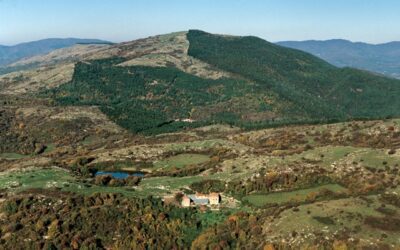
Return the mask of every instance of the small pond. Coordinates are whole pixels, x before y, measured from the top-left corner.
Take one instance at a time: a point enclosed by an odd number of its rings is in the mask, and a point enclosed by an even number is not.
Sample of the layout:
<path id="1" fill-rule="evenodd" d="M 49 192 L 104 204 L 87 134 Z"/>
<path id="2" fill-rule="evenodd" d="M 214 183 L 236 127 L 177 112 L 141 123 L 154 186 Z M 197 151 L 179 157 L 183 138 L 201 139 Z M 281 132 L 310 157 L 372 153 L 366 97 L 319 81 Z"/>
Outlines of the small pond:
<path id="1" fill-rule="evenodd" d="M 143 177 L 145 176 L 145 173 L 141 172 L 131 172 L 133 173 L 118 171 L 100 171 L 96 172 L 95 176 L 102 175 L 110 175 L 114 178 L 119 179 L 124 179 L 130 176 Z"/>

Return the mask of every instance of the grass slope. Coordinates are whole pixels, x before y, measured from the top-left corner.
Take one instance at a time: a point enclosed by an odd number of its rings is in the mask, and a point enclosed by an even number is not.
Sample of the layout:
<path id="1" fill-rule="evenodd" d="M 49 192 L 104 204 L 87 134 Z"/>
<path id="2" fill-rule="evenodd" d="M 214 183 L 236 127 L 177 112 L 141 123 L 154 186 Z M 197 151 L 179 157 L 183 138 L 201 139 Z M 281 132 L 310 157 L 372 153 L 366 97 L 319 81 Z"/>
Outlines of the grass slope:
<path id="1" fill-rule="evenodd" d="M 24 43 L 19 44 L 12 46 L 0 46 L 0 67 L 11 63 L 27 57 L 31 57 L 36 55 L 45 54 L 57 49 L 63 48 L 71 46 L 78 44 L 111 44 L 110 42 L 97 39 L 88 39 L 68 38 L 64 39 L 60 38 L 52 38 L 50 39 L 46 39 Z"/>

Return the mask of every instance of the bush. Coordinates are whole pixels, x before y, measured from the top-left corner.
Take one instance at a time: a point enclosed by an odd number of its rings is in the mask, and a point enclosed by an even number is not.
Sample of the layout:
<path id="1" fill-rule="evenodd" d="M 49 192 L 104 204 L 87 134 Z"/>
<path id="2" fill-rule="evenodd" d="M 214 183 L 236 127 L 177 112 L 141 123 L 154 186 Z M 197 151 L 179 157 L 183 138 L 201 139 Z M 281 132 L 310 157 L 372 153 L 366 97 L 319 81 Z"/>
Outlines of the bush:
<path id="1" fill-rule="evenodd" d="M 202 193 L 219 192 L 223 192 L 225 189 L 225 182 L 220 180 L 203 180 L 205 181 L 195 182 L 190 185 L 190 187 L 191 189 L 198 192 Z"/>
<path id="2" fill-rule="evenodd" d="M 334 225 L 335 223 L 335 222 L 332 218 L 328 217 L 315 216 L 312 218 L 323 224 L 328 225 Z"/>
<path id="3" fill-rule="evenodd" d="M 6 201 L 3 205 L 3 211 L 8 214 L 13 214 L 17 212 L 18 210 L 18 205 L 16 201 L 14 200 L 8 200 L 10 201 Z"/>
<path id="4" fill-rule="evenodd" d="M 375 228 L 386 231 L 400 231 L 400 220 L 399 218 L 391 217 L 379 217 L 369 216 L 365 218 L 364 222 L 365 224 L 374 228 Z"/>

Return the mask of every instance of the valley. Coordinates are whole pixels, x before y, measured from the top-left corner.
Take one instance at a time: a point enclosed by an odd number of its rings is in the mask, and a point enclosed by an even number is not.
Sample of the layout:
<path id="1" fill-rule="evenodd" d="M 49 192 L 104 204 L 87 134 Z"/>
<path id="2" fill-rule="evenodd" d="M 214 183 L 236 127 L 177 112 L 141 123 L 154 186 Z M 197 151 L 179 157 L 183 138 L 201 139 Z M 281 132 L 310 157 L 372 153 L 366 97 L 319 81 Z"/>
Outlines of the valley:
<path id="1" fill-rule="evenodd" d="M 267 129 L 248 132 L 225 125 L 192 129 L 179 133 L 163 134 L 161 138 L 153 137 L 140 137 L 117 138 L 113 135 L 98 135 L 94 134 L 65 146 L 60 142 L 52 141 L 52 149 L 36 155 L 25 155 L 22 159 L 18 153 L 2 155 L 2 172 L 0 176 L 0 184 L 6 204 L 12 204 L 16 198 L 24 200 L 28 197 L 42 197 L 49 199 L 60 196 L 91 199 L 103 194 L 112 194 L 123 199 L 151 199 L 160 200 L 181 193 L 188 194 L 196 192 L 208 193 L 212 190 L 221 193 L 222 197 L 219 211 L 194 212 L 198 218 L 205 216 L 219 216 L 218 223 L 225 224 L 235 218 L 239 221 L 251 220 L 245 216 L 254 216 L 257 227 L 271 244 L 295 247 L 310 244 L 346 244 L 351 247 L 366 244 L 393 246 L 398 244 L 398 228 L 388 229 L 383 225 L 385 218 L 396 220 L 398 214 L 395 199 L 398 199 L 400 151 L 394 149 L 400 140 L 400 121 L 395 119 L 341 123 L 326 125 L 306 125 Z M 93 175 L 97 171 L 142 171 L 146 174 L 139 180 L 122 182 L 115 178 L 107 179 L 107 175 Z M 6 228 L 12 218 L 3 214 L 2 238 L 8 241 L 22 232 L 33 234 L 36 230 L 28 225 L 15 231 Z M 240 226 L 245 238 L 230 238 L 227 243 L 248 247 L 252 244 L 263 244 L 252 238 L 255 228 L 246 232 L 246 227 Z M 208 230 L 203 219 L 198 219 L 206 230 L 195 237 L 192 247 L 206 235 Z M 288 224 L 293 216 L 302 224 L 300 232 L 295 224 Z M 217 238 L 208 238 L 203 244 L 219 244 Z M 102 244 L 111 245 L 116 242 L 102 238 Z M 71 127 L 69 133 L 78 132 L 81 128 Z M 17 211 L 23 211 L 31 208 L 18 206 Z M 367 225 L 368 231 L 359 229 Z M 51 237 L 57 241 L 61 235 Z M 329 235 L 329 242 L 322 236 Z M 89 209 L 95 205 L 84 205 Z M 291 138 L 301 138 L 297 142 Z M 62 122 L 54 126 L 63 126 Z"/>

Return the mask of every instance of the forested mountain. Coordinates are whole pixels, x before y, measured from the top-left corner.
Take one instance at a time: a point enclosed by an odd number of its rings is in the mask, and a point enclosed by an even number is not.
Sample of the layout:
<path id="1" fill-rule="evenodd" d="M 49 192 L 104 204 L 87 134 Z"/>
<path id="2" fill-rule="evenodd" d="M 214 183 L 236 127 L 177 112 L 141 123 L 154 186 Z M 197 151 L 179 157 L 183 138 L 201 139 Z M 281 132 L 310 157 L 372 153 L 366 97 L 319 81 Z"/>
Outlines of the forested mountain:
<path id="1" fill-rule="evenodd" d="M 179 130 L 185 127 L 200 126 L 206 124 L 225 123 L 246 128 L 264 127 L 296 123 L 320 123 L 353 119 L 365 119 L 382 118 L 400 115 L 400 82 L 398 81 L 351 68 L 338 68 L 310 54 L 276 45 L 255 37 L 238 37 L 215 35 L 191 29 L 188 33 L 179 33 L 161 41 L 170 42 L 179 37 L 186 37 L 188 42 L 187 55 L 191 60 L 184 65 L 180 65 L 183 55 L 173 49 L 169 54 L 162 51 L 157 54 L 141 54 L 141 60 L 123 51 L 128 45 L 119 45 L 119 53 L 114 57 L 77 63 L 72 80 L 68 83 L 45 93 L 58 103 L 64 105 L 98 105 L 109 117 L 120 125 L 134 132 L 155 133 Z M 213 79 L 208 79 L 198 76 L 198 71 L 188 71 L 194 59 L 207 64 L 207 69 L 224 72 L 224 76 Z M 186 118 L 192 122 L 183 122 Z"/>
<path id="2" fill-rule="evenodd" d="M 339 67 L 352 67 L 371 71 L 386 75 L 391 77 L 400 78 L 400 42 L 393 42 L 382 44 L 371 44 L 359 42 L 355 42 L 339 39 L 332 39 L 334 40 L 318 41 L 314 40 L 302 41 L 286 41 L 276 43 L 279 45 L 300 50 L 305 51 L 321 58 Z"/>

